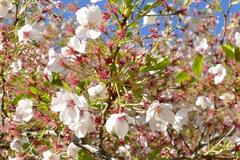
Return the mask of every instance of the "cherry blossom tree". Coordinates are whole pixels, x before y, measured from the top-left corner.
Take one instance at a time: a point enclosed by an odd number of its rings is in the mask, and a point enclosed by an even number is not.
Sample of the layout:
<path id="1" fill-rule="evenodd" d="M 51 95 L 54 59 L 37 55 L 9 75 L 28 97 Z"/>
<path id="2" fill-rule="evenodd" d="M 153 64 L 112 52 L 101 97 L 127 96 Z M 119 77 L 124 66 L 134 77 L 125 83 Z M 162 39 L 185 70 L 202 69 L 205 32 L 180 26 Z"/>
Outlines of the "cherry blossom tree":
<path id="1" fill-rule="evenodd" d="M 233 0 L 221 2 L 217 0 L 151 0 L 110 0 L 70 1 L 65 2 L 50 0 L 0 0 L 0 122 L 0 159 L 27 160 L 65 160 L 85 159 L 113 160 L 168 159 L 240 159 L 240 153 L 240 63 L 240 11 L 232 11 L 240 6 L 240 0 Z"/>

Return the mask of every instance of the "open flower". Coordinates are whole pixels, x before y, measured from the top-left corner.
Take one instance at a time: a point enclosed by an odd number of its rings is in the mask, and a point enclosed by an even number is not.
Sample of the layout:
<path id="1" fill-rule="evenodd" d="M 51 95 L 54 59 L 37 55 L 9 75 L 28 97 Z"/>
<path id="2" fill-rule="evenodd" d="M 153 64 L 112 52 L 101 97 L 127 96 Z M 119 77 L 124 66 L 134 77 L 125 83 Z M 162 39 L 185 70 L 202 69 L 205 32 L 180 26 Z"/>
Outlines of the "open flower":
<path id="1" fill-rule="evenodd" d="M 92 5 L 94 6 L 80 8 L 76 13 L 77 19 L 77 20 L 80 25 L 76 30 L 76 34 L 78 38 L 82 40 L 90 38 L 90 39 L 94 39 L 98 38 L 101 34 L 101 32 L 99 29 L 99 28 L 103 21 L 103 19 L 100 8 L 98 6 Z"/>
<path id="2" fill-rule="evenodd" d="M 18 30 L 18 34 L 19 42 L 25 42 L 25 43 L 31 40 L 34 40 L 38 42 L 42 40 L 43 38 L 43 31 L 44 23 L 40 23 L 38 24 L 33 25 L 27 24 L 23 26 L 23 27 Z"/>
<path id="3" fill-rule="evenodd" d="M 207 39 L 205 38 L 200 39 L 200 38 L 197 37 L 195 41 L 194 39 L 193 45 L 194 44 L 195 49 L 197 52 L 201 52 L 205 51 L 208 47 Z"/>
<path id="4" fill-rule="evenodd" d="M 165 103 L 158 103 L 160 102 L 156 100 L 152 102 L 152 103 L 149 107 L 146 113 L 146 122 L 149 122 L 150 127 L 152 130 L 159 131 L 165 131 L 167 129 L 167 125 L 170 124 L 174 124 L 175 119 L 175 115 L 172 111 L 171 108 L 173 107 L 169 104 Z"/>
<path id="5" fill-rule="evenodd" d="M 102 84 L 101 83 L 97 85 L 89 88 L 88 90 L 88 94 L 92 97 L 97 97 L 102 98 L 106 97 L 106 87 Z"/>
<path id="6" fill-rule="evenodd" d="M 21 60 L 17 60 L 16 62 L 12 62 L 10 66 L 11 70 L 12 68 L 12 73 L 15 73 L 19 72 L 22 68 L 22 64 Z"/>
<path id="7" fill-rule="evenodd" d="M 17 151 L 15 152 L 19 152 L 23 151 L 23 146 L 22 148 L 23 142 L 21 139 L 17 138 L 16 138 L 10 143 L 10 147 L 11 149 Z"/>
<path id="8" fill-rule="evenodd" d="M 240 33 L 238 32 L 236 32 L 234 37 L 236 42 L 236 44 L 239 48 L 240 46 Z"/>
<path id="9" fill-rule="evenodd" d="M 156 17 L 157 13 L 152 10 L 153 11 L 150 11 L 145 17 L 144 15 L 143 22 L 143 26 L 149 25 L 156 24 L 157 16 Z"/>
<path id="10" fill-rule="evenodd" d="M 64 74 L 68 73 L 66 68 L 64 67 L 63 67 L 62 63 L 64 63 L 64 60 L 61 54 L 57 54 L 54 49 L 55 48 L 50 48 L 48 52 L 48 60 L 49 58 L 47 65 L 44 70 L 44 74 L 48 77 L 48 80 L 52 81 L 52 72 Z"/>
<path id="11" fill-rule="evenodd" d="M 75 61 L 78 54 L 81 53 L 85 53 L 86 43 L 86 41 L 84 40 L 79 40 L 76 36 L 72 36 L 74 37 L 71 37 L 69 41 L 67 46 L 66 46 L 61 49 L 61 54 L 64 58 L 68 58 L 66 59 L 70 61 Z"/>
<path id="12" fill-rule="evenodd" d="M 67 149 L 67 153 L 68 157 L 70 157 L 74 159 L 78 157 L 78 152 L 82 149 L 80 148 L 72 142 L 68 145 Z"/>
<path id="13" fill-rule="evenodd" d="M 186 125 L 187 124 L 189 120 L 188 117 L 188 113 L 192 110 L 189 108 L 182 108 L 178 110 L 175 115 L 175 121 L 173 125 L 173 128 L 177 130 L 178 131 L 180 131 L 182 129 L 183 125 Z"/>
<path id="14" fill-rule="evenodd" d="M 69 126 L 69 127 L 73 132 L 74 130 L 75 135 L 79 138 L 81 138 L 85 137 L 87 133 L 94 132 L 95 130 L 95 126 L 94 122 L 91 117 L 90 113 L 85 111 L 86 112 L 81 113 L 81 116 L 79 121 L 71 123 Z"/>
<path id="15" fill-rule="evenodd" d="M 60 156 L 57 154 L 50 151 L 47 151 L 43 152 L 43 159 L 41 160 L 60 160 Z"/>
<path id="16" fill-rule="evenodd" d="M 200 106 L 204 109 L 209 108 L 210 109 L 214 108 L 214 104 L 212 103 L 208 97 L 203 96 L 199 96 L 198 98 L 197 96 L 196 105 L 196 106 Z"/>
<path id="17" fill-rule="evenodd" d="M 3 18 L 7 15 L 8 11 L 12 9 L 12 5 L 11 0 L 0 0 L 0 18 Z"/>
<path id="18" fill-rule="evenodd" d="M 82 40 L 80 40 L 75 36 L 74 36 L 70 38 L 68 45 L 69 48 L 80 53 L 84 53 L 85 51 L 86 45 L 86 41 Z"/>
<path id="19" fill-rule="evenodd" d="M 121 156 L 130 157 L 131 157 L 131 150 L 132 150 L 130 145 L 122 145 L 124 146 L 120 146 L 117 151 L 117 153 L 121 155 Z"/>
<path id="20" fill-rule="evenodd" d="M 222 64 L 218 64 L 214 67 L 209 68 L 208 72 L 215 75 L 214 78 L 214 83 L 217 84 L 221 83 L 225 77 L 226 75 L 226 69 Z"/>
<path id="21" fill-rule="evenodd" d="M 88 110 L 88 105 L 86 100 L 84 96 L 79 96 L 75 94 L 70 93 L 65 90 L 61 90 L 60 92 L 57 92 L 57 96 L 55 97 L 53 97 L 51 104 L 51 110 L 55 112 L 60 112 L 59 119 L 66 125 L 68 125 L 72 123 L 77 122 L 79 121 L 83 113 Z"/>
<path id="22" fill-rule="evenodd" d="M 120 113 L 116 114 L 113 114 L 107 119 L 106 124 L 106 128 L 107 132 L 112 133 L 114 130 L 116 134 L 119 138 L 123 138 L 127 135 L 129 128 L 129 123 L 134 123 L 134 122 L 133 118 L 129 117 L 126 113 Z"/>
<path id="23" fill-rule="evenodd" d="M 230 93 L 226 93 L 222 94 L 220 97 L 219 95 L 219 99 L 221 99 L 224 103 L 228 103 L 234 100 L 235 99 L 235 95 Z"/>
<path id="24" fill-rule="evenodd" d="M 28 99 L 23 99 L 19 101 L 18 104 L 17 108 L 16 109 L 15 120 L 18 122 L 29 122 L 31 120 L 33 116 L 32 101 Z"/>

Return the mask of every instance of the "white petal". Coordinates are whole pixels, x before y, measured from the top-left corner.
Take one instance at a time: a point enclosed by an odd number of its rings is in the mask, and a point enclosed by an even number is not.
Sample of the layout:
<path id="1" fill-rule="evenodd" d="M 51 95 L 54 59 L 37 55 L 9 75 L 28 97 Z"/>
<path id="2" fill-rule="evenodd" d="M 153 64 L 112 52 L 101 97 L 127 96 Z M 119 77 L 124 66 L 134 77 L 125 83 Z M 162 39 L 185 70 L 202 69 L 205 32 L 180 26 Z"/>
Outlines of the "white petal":
<path id="1" fill-rule="evenodd" d="M 68 145 L 67 152 L 68 157 L 75 158 L 77 158 L 78 154 L 78 153 L 81 149 L 76 145 L 72 142 Z"/>
<path id="2" fill-rule="evenodd" d="M 165 121 L 171 124 L 173 124 L 175 119 L 175 114 L 169 109 L 171 108 L 165 105 L 162 105 L 161 103 L 161 109 L 159 115 L 160 118 Z"/>
<path id="3" fill-rule="evenodd" d="M 55 48 L 50 48 L 48 52 L 48 55 L 49 59 L 55 56 L 56 54 L 55 50 L 53 49 Z"/>
<path id="4" fill-rule="evenodd" d="M 16 109 L 16 116 L 15 114 L 16 119 L 14 120 L 22 122 L 23 121 L 27 122 L 31 120 L 33 116 L 32 101 L 28 99 L 23 99 L 18 102 L 18 107 Z"/>
<path id="5" fill-rule="evenodd" d="M 43 159 L 41 160 L 60 160 L 60 156 L 56 154 L 51 152 L 52 151 L 46 151 L 44 152 L 43 153 Z"/>
<path id="6" fill-rule="evenodd" d="M 85 97 L 83 96 L 79 96 L 75 94 L 73 95 L 74 99 L 73 99 L 75 104 L 77 105 L 80 110 L 88 110 L 88 103 Z"/>
<path id="7" fill-rule="evenodd" d="M 52 107 L 50 107 L 52 111 L 57 112 L 63 111 L 66 107 L 67 106 L 67 102 L 65 100 L 53 97 L 55 98 L 52 99 L 51 106 Z"/>
<path id="8" fill-rule="evenodd" d="M 87 25 L 88 23 L 88 14 L 87 16 L 88 12 L 88 8 L 84 7 L 82 8 L 80 8 L 76 13 L 78 23 L 82 25 Z"/>
<path id="9" fill-rule="evenodd" d="M 117 118 L 116 115 L 112 115 L 107 119 L 106 124 L 106 126 L 105 124 L 107 132 L 112 133 L 113 132 L 113 128 L 115 124 L 116 118 Z"/>
<path id="10" fill-rule="evenodd" d="M 148 16 L 149 15 L 157 15 L 157 13 L 152 10 L 153 11 L 150 11 L 147 15 L 147 16 L 144 16 L 143 21 L 143 26 L 149 25 L 156 24 L 157 16 Z"/>
<path id="11" fill-rule="evenodd" d="M 153 119 L 150 120 L 149 123 L 151 130 L 156 131 L 165 131 L 167 128 L 167 123 L 160 120 L 157 120 L 153 118 Z"/>
<path id="12" fill-rule="evenodd" d="M 94 5 L 93 5 L 89 7 L 88 16 L 88 21 L 93 24 L 94 24 L 96 28 L 100 25 L 101 25 L 101 24 L 103 20 L 100 8 L 98 6 Z"/>
<path id="13" fill-rule="evenodd" d="M 76 36 L 74 36 L 70 38 L 69 43 L 68 42 L 69 47 L 73 48 L 74 50 L 79 52 L 80 53 L 84 53 L 85 52 L 86 42 L 87 41 L 80 41 L 79 38 L 78 40 Z"/>
<path id="14" fill-rule="evenodd" d="M 90 0 L 91 3 L 96 3 L 101 1 L 103 0 Z"/>
<path id="15" fill-rule="evenodd" d="M 210 67 L 208 70 L 209 73 L 216 74 L 218 73 L 218 68 L 216 67 Z"/>
<path id="16" fill-rule="evenodd" d="M 97 39 L 101 34 L 101 32 L 97 29 L 92 29 L 87 32 L 89 38 L 92 39 Z"/>
<path id="17" fill-rule="evenodd" d="M 115 132 L 119 138 L 124 138 L 126 135 L 129 129 L 129 126 L 126 120 L 119 119 L 117 118 L 115 122 L 114 128 L 115 130 Z"/>
<path id="18" fill-rule="evenodd" d="M 148 109 L 146 113 L 146 122 L 149 122 L 150 119 L 153 118 L 153 117 L 155 113 L 155 110 L 158 106 L 159 108 L 160 103 L 159 105 L 159 101 L 156 100 L 152 102 Z"/>
<path id="19" fill-rule="evenodd" d="M 235 33 L 235 38 L 236 44 L 239 48 L 240 46 L 240 33 L 238 32 Z"/>
<path id="20" fill-rule="evenodd" d="M 5 7 L 0 6 L 0 18 L 4 18 L 7 14 L 8 13 L 8 9 Z"/>
<path id="21" fill-rule="evenodd" d="M 92 146 L 87 144 L 83 144 L 82 146 L 87 149 L 92 153 L 94 153 L 98 151 L 95 147 Z"/>
<path id="22" fill-rule="evenodd" d="M 78 26 L 80 27 L 77 27 L 76 31 L 75 29 L 76 37 L 81 40 L 86 40 L 88 37 L 88 28 L 82 26 Z"/>
<path id="23" fill-rule="evenodd" d="M 70 129 L 74 131 L 75 135 L 79 138 L 84 138 L 88 132 L 87 124 L 88 122 L 84 120 L 74 123 L 71 123 L 69 126 Z"/>
<path id="24" fill-rule="evenodd" d="M 10 147 L 11 149 L 17 151 L 15 152 L 19 152 L 23 151 L 23 149 L 22 145 L 23 141 L 21 139 L 17 138 L 16 138 L 10 143 Z"/>
<path id="25" fill-rule="evenodd" d="M 60 112 L 59 117 L 62 122 L 66 125 L 69 125 L 70 123 L 77 122 L 79 119 L 79 111 L 77 107 L 75 106 L 72 108 L 66 108 L 62 111 Z"/>

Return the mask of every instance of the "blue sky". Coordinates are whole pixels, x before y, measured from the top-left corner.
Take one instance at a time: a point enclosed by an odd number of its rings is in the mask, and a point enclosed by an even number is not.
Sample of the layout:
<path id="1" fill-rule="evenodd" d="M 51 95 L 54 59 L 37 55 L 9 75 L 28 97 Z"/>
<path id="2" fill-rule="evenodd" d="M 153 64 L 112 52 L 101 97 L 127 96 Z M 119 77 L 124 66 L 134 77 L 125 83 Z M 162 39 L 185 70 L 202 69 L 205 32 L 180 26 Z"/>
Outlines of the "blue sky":
<path id="1" fill-rule="evenodd" d="M 216 13 L 217 17 L 218 15 L 219 24 L 218 22 L 215 32 L 214 30 L 214 34 L 218 34 L 222 32 L 221 31 L 223 26 L 223 15 L 219 13 Z M 223 9 L 225 13 L 228 7 L 229 3 L 232 0 L 219 0 Z M 77 0 L 79 1 L 74 1 L 77 2 L 79 5 L 79 7 L 83 7 L 89 4 L 90 4 L 90 0 Z M 240 11 L 240 4 L 234 5 L 231 10 L 231 14 L 235 13 Z M 198 7 L 199 10 L 204 9 L 206 5 L 206 3 L 202 1 Z M 106 2 L 106 0 L 103 0 L 103 2 L 98 2 L 97 4 L 100 8 L 104 10 L 104 2 Z M 69 3 L 72 1 L 70 0 L 62 0 L 62 1 L 64 4 Z M 146 3 L 150 2 L 154 2 L 156 0 L 146 0 Z M 190 8 L 196 8 L 196 5 L 194 4 L 192 4 Z M 147 28 L 145 28 L 144 27 L 143 32 L 146 32 L 147 30 Z M 71 15 L 66 14 L 66 18 Z M 173 0 L 167 0 L 170 2 Z M 207 1 L 212 1 L 210 0 L 209 0 Z M 72 2 L 74 2 L 73 0 Z"/>

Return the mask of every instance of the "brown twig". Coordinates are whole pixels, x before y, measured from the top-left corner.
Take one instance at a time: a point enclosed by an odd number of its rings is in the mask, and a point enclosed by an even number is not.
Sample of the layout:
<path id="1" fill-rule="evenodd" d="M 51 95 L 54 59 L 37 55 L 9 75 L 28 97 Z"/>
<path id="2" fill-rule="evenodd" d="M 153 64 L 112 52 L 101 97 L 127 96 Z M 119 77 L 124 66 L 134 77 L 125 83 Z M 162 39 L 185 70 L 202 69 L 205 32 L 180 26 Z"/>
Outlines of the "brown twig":
<path id="1" fill-rule="evenodd" d="M 224 27 L 223 34 L 222 38 L 220 42 L 222 45 L 224 43 L 225 35 L 226 37 L 227 27 L 227 22 L 228 16 L 233 5 L 231 3 L 226 13 L 224 13 Z"/>

